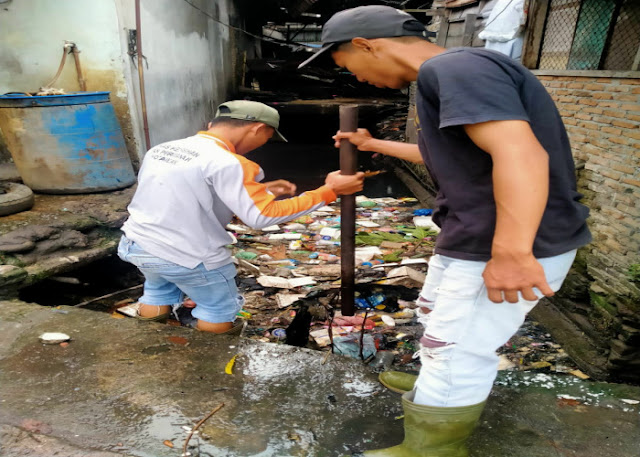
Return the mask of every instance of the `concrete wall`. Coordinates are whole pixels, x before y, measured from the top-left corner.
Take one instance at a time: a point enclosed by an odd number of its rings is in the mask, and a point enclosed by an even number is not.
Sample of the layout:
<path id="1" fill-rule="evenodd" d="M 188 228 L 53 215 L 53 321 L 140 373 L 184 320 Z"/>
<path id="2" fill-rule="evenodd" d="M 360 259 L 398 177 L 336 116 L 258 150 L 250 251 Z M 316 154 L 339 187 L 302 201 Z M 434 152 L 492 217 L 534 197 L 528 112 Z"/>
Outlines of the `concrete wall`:
<path id="1" fill-rule="evenodd" d="M 88 91 L 109 91 L 133 162 L 139 161 L 145 152 L 137 63 L 128 54 L 129 29 L 135 29 L 135 0 L 66 0 L 62 1 L 40 0 L 10 0 L 0 3 L 0 92 L 33 92 L 50 81 L 56 73 L 61 57 L 64 40 L 74 41 L 78 45 Z M 214 113 L 215 107 L 226 99 L 235 86 L 236 58 L 240 53 L 237 45 L 248 47 L 248 39 L 225 24 L 239 25 L 231 0 L 141 0 L 142 49 L 148 64 L 144 72 L 151 145 L 190 135 L 203 128 Z M 69 56 L 63 72 L 54 87 L 64 88 L 68 94 L 79 90 L 73 59 Z"/>
<path id="2" fill-rule="evenodd" d="M 238 24 L 231 0 L 206 1 L 202 0 L 141 0 L 142 49 L 148 65 L 144 67 L 145 86 L 151 145 L 187 136 L 204 127 L 215 111 L 217 104 L 223 102 L 234 86 L 235 59 L 237 55 L 236 32 L 225 24 Z M 134 0 L 116 0 L 123 50 L 129 37 L 125 29 L 135 29 Z M 135 100 L 139 100 L 139 85 L 137 69 L 128 58 L 126 70 L 131 73 L 131 91 L 136 94 Z M 144 138 L 140 124 L 137 131 L 140 138 Z M 139 104 L 135 106 L 141 120 L 141 110 Z"/>
<path id="3" fill-rule="evenodd" d="M 83 0 L 52 1 L 48 0 L 10 0 L 0 4 L 0 94 L 8 92 L 34 92 L 49 82 L 56 74 L 61 58 L 64 41 L 68 40 L 76 43 L 81 52 L 80 57 L 88 91 L 109 91 L 130 152 L 137 150 L 132 128 L 127 97 L 128 93 L 122 68 L 127 56 L 122 53 L 118 30 L 116 7 L 113 0 L 93 0 L 89 3 Z M 54 87 L 63 89 L 68 93 L 79 91 L 73 56 L 68 56 L 64 69 Z"/>

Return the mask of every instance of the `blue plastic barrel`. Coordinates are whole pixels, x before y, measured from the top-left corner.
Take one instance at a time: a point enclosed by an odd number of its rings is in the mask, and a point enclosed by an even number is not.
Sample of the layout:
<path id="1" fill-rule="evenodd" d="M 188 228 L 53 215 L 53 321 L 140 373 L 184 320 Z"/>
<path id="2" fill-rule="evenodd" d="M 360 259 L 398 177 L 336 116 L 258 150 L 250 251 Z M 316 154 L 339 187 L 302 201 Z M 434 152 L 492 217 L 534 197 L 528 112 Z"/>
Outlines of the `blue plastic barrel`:
<path id="1" fill-rule="evenodd" d="M 109 92 L 82 92 L 73 94 L 46 96 L 29 96 L 25 94 L 8 94 L 0 96 L 0 127 L 16 166 L 25 184 L 37 192 L 66 194 L 85 193 L 112 190 L 128 187 L 135 182 L 135 175 L 113 107 L 109 100 Z"/>

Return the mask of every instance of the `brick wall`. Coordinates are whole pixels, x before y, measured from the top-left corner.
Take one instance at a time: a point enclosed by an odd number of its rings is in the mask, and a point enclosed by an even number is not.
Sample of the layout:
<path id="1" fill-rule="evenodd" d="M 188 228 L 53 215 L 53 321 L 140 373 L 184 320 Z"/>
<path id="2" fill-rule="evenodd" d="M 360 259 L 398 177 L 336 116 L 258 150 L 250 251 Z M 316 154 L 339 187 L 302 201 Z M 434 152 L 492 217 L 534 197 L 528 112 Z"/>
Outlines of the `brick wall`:
<path id="1" fill-rule="evenodd" d="M 565 289 L 552 303 L 584 332 L 590 343 L 599 348 L 606 362 L 605 373 L 615 379 L 640 379 L 640 284 L 631 280 L 628 274 L 631 265 L 640 263 L 640 79 L 563 76 L 538 76 L 555 101 L 562 116 L 571 140 L 578 172 L 578 187 L 585 197 L 583 201 L 591 210 L 590 226 L 594 237 L 593 243 L 582 250 Z M 593 371 L 597 372 L 604 367 L 593 366 Z"/>

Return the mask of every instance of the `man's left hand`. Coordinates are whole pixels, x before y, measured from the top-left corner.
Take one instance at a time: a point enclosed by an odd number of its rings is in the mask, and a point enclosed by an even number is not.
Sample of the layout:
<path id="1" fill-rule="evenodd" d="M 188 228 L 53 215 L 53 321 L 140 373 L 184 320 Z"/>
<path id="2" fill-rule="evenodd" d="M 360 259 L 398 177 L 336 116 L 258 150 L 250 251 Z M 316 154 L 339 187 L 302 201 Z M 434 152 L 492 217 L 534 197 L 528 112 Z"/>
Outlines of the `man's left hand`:
<path id="1" fill-rule="evenodd" d="M 493 256 L 486 266 L 483 276 L 490 300 L 496 303 L 500 303 L 504 300 L 511 303 L 519 302 L 519 292 L 524 300 L 534 301 L 538 299 L 533 290 L 534 287 L 547 297 L 555 295 L 547 282 L 543 267 L 532 254 L 518 256 L 508 255 Z"/>
<path id="2" fill-rule="evenodd" d="M 284 195 L 295 195 L 296 189 L 296 185 L 288 181 L 281 179 L 277 180 L 264 183 L 266 186 L 268 191 L 277 197 Z"/>

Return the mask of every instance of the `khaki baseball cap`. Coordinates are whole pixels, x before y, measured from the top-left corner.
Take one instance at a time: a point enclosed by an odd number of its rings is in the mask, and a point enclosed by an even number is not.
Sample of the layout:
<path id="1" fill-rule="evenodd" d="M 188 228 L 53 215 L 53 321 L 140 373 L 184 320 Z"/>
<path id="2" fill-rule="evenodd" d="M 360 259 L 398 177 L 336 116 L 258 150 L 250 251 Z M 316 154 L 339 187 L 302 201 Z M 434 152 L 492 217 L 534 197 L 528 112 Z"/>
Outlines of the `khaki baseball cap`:
<path id="1" fill-rule="evenodd" d="M 418 36 L 427 37 L 425 25 L 406 12 L 389 6 L 377 5 L 366 5 L 337 12 L 324 24 L 321 38 L 323 46 L 320 50 L 299 65 L 299 69 L 303 67 L 324 53 L 342 43 L 349 42 L 354 38 L 359 37 L 369 39 L 408 36 Z"/>
<path id="2" fill-rule="evenodd" d="M 263 123 L 274 128 L 275 130 L 272 140 L 277 141 L 287 142 L 286 138 L 278 131 L 280 119 L 279 114 L 277 110 L 262 103 L 253 101 L 241 100 L 236 100 L 223 103 L 218 107 L 215 118 L 226 117 L 234 119 L 244 120 Z"/>

